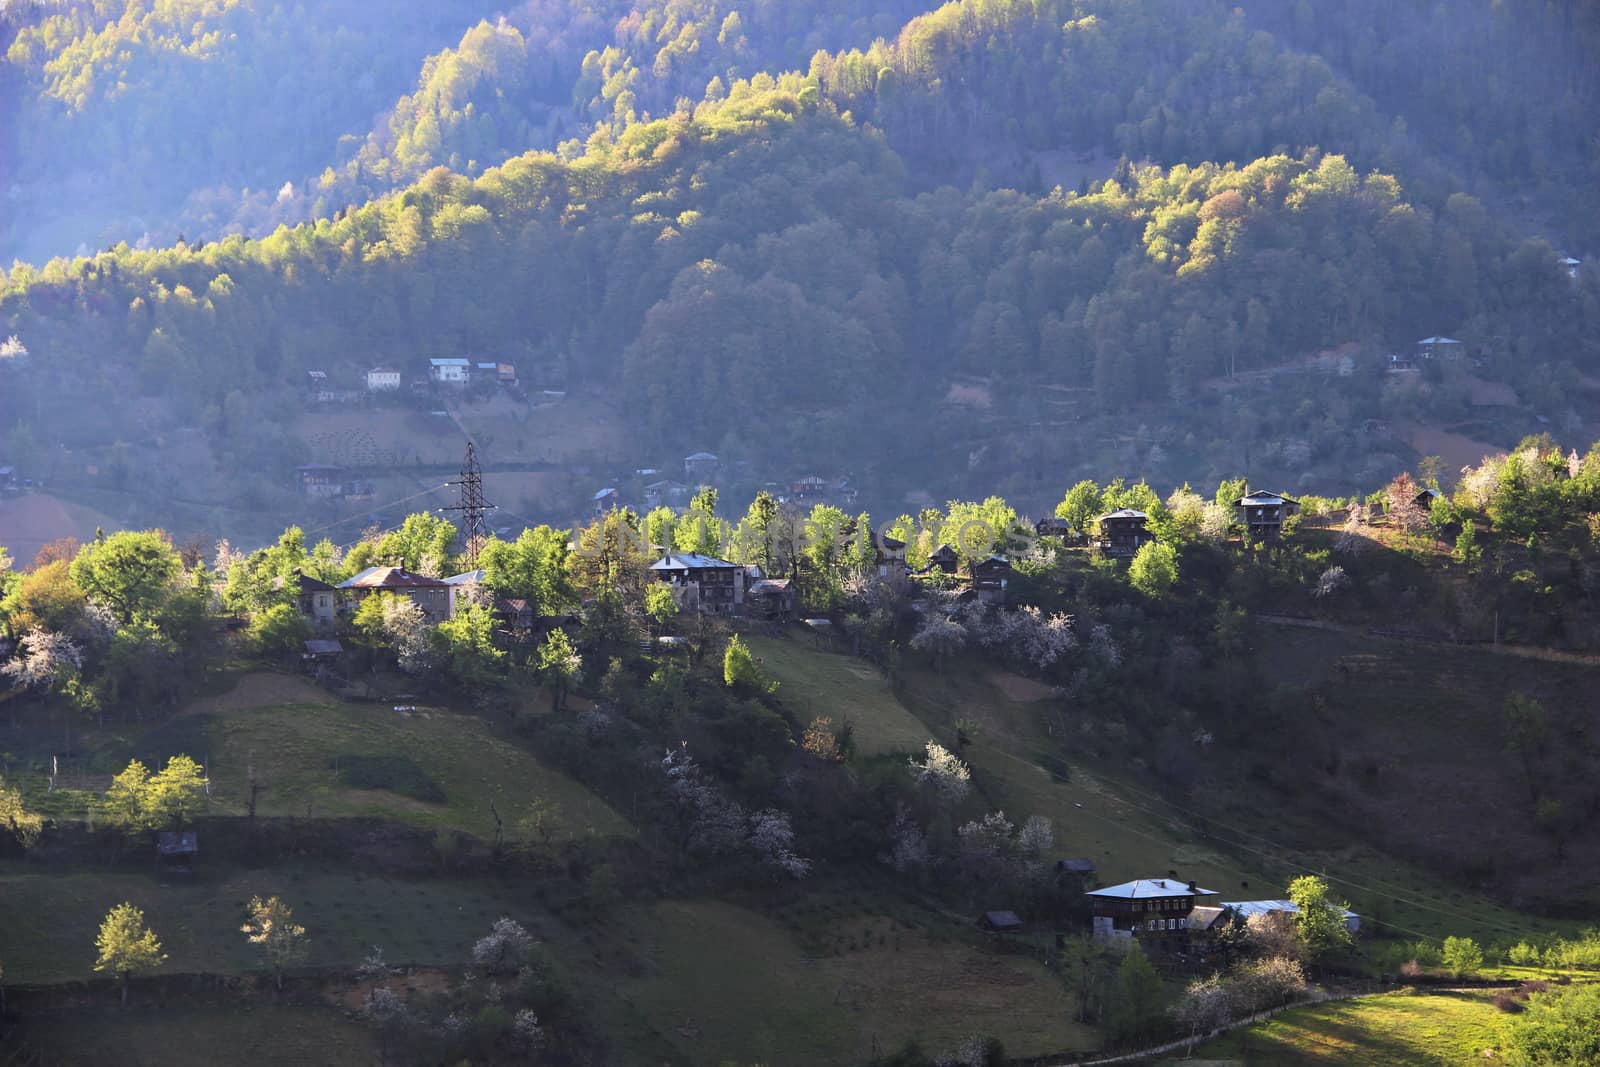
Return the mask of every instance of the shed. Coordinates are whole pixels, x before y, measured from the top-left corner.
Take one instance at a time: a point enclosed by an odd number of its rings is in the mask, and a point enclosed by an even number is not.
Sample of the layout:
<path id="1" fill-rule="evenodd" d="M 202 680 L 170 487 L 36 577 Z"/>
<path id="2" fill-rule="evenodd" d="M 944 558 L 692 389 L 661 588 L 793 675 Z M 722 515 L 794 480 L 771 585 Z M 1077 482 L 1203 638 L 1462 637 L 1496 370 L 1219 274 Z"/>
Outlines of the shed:
<path id="1" fill-rule="evenodd" d="M 1020 930 L 1023 926 L 1022 920 L 1013 912 L 1008 910 L 986 911 L 980 919 L 979 924 L 983 929 L 993 932 L 1007 932 Z"/>
<path id="2" fill-rule="evenodd" d="M 1056 868 L 1059 873 L 1066 873 L 1080 875 L 1091 875 L 1097 872 L 1097 865 L 1089 858 L 1066 858 L 1058 861 Z"/>
<path id="3" fill-rule="evenodd" d="M 164 831 L 157 834 L 156 848 L 159 861 L 168 868 L 184 870 L 192 869 L 193 861 L 198 852 L 197 835 L 192 831 L 178 832 Z"/>

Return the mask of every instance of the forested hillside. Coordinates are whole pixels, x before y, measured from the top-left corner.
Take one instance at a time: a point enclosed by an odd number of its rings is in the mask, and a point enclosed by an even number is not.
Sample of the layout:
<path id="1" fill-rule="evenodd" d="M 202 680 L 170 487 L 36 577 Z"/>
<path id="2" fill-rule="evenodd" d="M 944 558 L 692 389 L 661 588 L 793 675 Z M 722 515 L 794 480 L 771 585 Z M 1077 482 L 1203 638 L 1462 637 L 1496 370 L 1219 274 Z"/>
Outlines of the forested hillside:
<path id="1" fill-rule="evenodd" d="M 228 191 L 192 194 L 173 217 L 205 222 L 165 252 L 117 247 L 89 258 L 13 268 L 0 297 L 3 332 L 34 356 L 0 400 L 18 462 L 50 444 L 109 449 L 118 442 L 200 429 L 230 495 L 259 505 L 295 464 L 320 457 L 286 428 L 304 370 L 329 370 L 347 382 L 378 361 L 412 372 L 439 355 L 510 358 L 537 388 L 589 390 L 624 409 L 630 449 L 652 453 L 716 446 L 758 472 L 803 464 L 851 470 L 870 485 L 874 465 L 925 482 L 937 497 L 981 477 L 1029 500 L 1043 464 L 1140 470 L 1176 480 L 1218 476 L 1219 463 L 1250 466 L 1258 477 L 1381 481 L 1411 457 L 1413 425 L 1450 426 L 1465 448 L 1504 445 L 1544 423 L 1579 432 L 1599 415 L 1584 375 L 1596 365 L 1600 288 L 1593 270 L 1570 277 L 1560 259 L 1583 247 L 1525 237 L 1529 229 L 1581 233 L 1574 214 L 1593 147 L 1576 119 L 1536 158 L 1505 148 L 1522 106 L 1536 107 L 1508 83 L 1561 93 L 1559 115 L 1592 96 L 1586 30 L 1562 38 L 1554 15 L 1531 17 L 1526 41 L 1491 50 L 1482 44 L 1502 15 L 1465 19 L 1455 30 L 1413 11 L 1397 23 L 1410 43 L 1437 38 L 1454 59 L 1412 72 L 1397 47 L 1360 50 L 1356 29 L 1377 14 L 1353 10 L 1330 61 L 1308 50 L 1325 17 L 1269 5 L 1258 12 L 1175 0 L 963 2 L 902 21 L 915 5 L 892 5 L 866 17 L 839 4 L 736 9 L 711 2 L 660 5 L 548 3 L 481 21 L 424 61 L 413 91 L 354 128 L 347 124 L 375 78 L 372 10 L 334 33 L 302 20 L 277 33 L 280 8 L 129 7 L 121 21 L 93 28 L 121 7 L 63 4 L 10 8 L 9 77 L 37 93 L 18 129 L 30 147 L 88 137 L 100 152 L 132 151 L 94 123 L 157 127 L 148 159 L 189 158 L 174 146 L 186 136 L 155 110 L 189 68 L 222 79 L 214 93 L 190 93 L 184 120 L 219 130 L 207 158 L 232 174 L 272 166 L 298 179 L 243 199 Z M 214 109 L 244 105 L 270 71 L 295 71 L 318 54 L 293 34 L 346 42 L 314 79 L 277 75 L 278 91 L 324 100 L 322 88 L 348 77 L 358 87 L 308 124 L 285 96 L 282 122 L 219 121 Z M 1450 334 L 1471 356 L 1416 378 L 1385 376 L 1385 353 Z M 60 417 L 84 403 L 144 394 L 151 402 L 88 426 Z M 1408 120 L 1409 84 L 1421 100 L 1444 93 L 1440 83 L 1461 84 L 1462 105 Z M 142 204 L 180 193 L 177 180 L 153 192 L 138 167 L 111 185 Z M 1478 107 L 1482 153 L 1451 139 L 1449 125 Z M 23 199 L 43 193 L 53 157 L 29 155 Z M 1337 381 L 1285 373 L 1335 349 Z M 452 20 L 437 8 L 408 38 L 419 48 Z M 1505 185 L 1538 179 L 1545 196 L 1507 197 Z M 318 136 L 363 127 L 327 157 Z M 257 241 L 216 237 L 229 228 L 276 232 Z M 1464 76 L 1460 55 L 1478 56 L 1484 85 Z M 198 156 L 183 181 L 210 181 Z"/>

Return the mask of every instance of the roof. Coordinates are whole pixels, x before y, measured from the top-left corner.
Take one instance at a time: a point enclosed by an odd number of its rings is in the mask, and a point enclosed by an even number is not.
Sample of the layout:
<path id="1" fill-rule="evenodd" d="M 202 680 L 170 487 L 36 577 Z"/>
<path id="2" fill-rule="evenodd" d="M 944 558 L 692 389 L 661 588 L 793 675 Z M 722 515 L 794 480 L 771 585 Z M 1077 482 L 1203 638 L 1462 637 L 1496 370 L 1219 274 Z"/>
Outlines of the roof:
<path id="1" fill-rule="evenodd" d="M 657 571 L 699 569 L 739 568 L 740 565 L 724 560 L 696 553 L 670 553 L 662 559 L 651 565 L 650 570 Z"/>
<path id="2" fill-rule="evenodd" d="M 1192 909 L 1185 921 L 1185 928 L 1195 930 L 1210 930 L 1226 912 L 1225 907 L 1213 906 L 1197 906 Z"/>
<path id="3" fill-rule="evenodd" d="M 300 465 L 295 468 L 298 473 L 318 473 L 339 471 L 341 468 L 333 465 L 317 463 Z"/>
<path id="4" fill-rule="evenodd" d="M 1222 902 L 1219 907 L 1230 910 L 1246 919 L 1254 915 L 1275 913 L 1298 914 L 1300 909 L 1292 900 L 1258 900 L 1256 901 Z M 1340 909 L 1344 919 L 1359 918 L 1358 914 L 1348 909 Z"/>
<path id="5" fill-rule="evenodd" d="M 763 579 L 755 582 L 748 590 L 750 596 L 761 596 L 785 593 L 790 589 L 792 579 Z"/>
<path id="6" fill-rule="evenodd" d="M 1048 516 L 1038 521 L 1035 525 L 1036 530 L 1044 530 L 1046 529 L 1064 531 L 1070 531 L 1071 527 L 1070 523 L 1065 519 L 1055 516 Z"/>
<path id="7" fill-rule="evenodd" d="M 480 568 L 442 579 L 446 585 L 465 585 L 482 583 L 485 579 L 487 572 Z"/>
<path id="8" fill-rule="evenodd" d="M 710 460 L 714 461 L 718 458 L 713 454 L 706 452 L 698 452 L 685 457 L 685 461 L 706 460 Z"/>
<path id="9" fill-rule="evenodd" d="M 380 566 L 367 568 L 351 578 L 340 584 L 338 588 L 379 588 L 384 589 L 407 588 L 430 588 L 443 587 L 447 584 L 439 579 L 412 574 L 399 567 Z"/>
<path id="10" fill-rule="evenodd" d="M 1092 891 L 1086 895 L 1119 899 L 1148 899 L 1181 896 L 1206 896 L 1217 895 L 1217 891 L 1201 888 L 1190 889 L 1186 882 L 1173 878 L 1160 879 L 1139 879 Z"/>
<path id="11" fill-rule="evenodd" d="M 313 639 L 303 642 L 306 654 L 317 655 L 341 654 L 344 650 L 340 642 L 332 639 Z"/>
<path id="12" fill-rule="evenodd" d="M 618 492 L 615 487 L 607 487 L 599 490 L 594 493 L 591 500 L 601 500 Z"/>
<path id="13" fill-rule="evenodd" d="M 170 855 L 191 854 L 197 852 L 197 836 L 194 831 L 182 832 L 163 831 L 157 834 L 157 850 L 160 855 Z"/>
<path id="14" fill-rule="evenodd" d="M 498 370 L 498 362 L 477 362 L 475 365 L 477 369 L 484 370 Z"/>
<path id="15" fill-rule="evenodd" d="M 907 547 L 905 542 L 886 533 L 874 530 L 871 535 L 873 546 L 880 550 L 899 550 Z"/>
<path id="16" fill-rule="evenodd" d="M 295 583 L 301 592 L 322 591 L 331 591 L 336 587 L 300 572 L 289 576 L 281 576 L 275 579 L 272 584 L 274 589 L 282 589 L 291 582 Z"/>
<path id="17" fill-rule="evenodd" d="M 1263 490 L 1256 490 L 1248 493 L 1237 502 L 1242 506 L 1250 506 L 1254 505 L 1267 506 L 1298 503 L 1285 495 Z"/>
<path id="18" fill-rule="evenodd" d="M 1456 339 L 1438 336 L 1434 336 L 1420 340 L 1417 345 L 1459 344 L 1463 343 Z"/>
<path id="19" fill-rule="evenodd" d="M 449 366 L 470 367 L 470 361 L 464 358 L 430 358 L 430 365 L 437 367 Z"/>
<path id="20" fill-rule="evenodd" d="M 999 929 L 1017 928 L 1023 924 L 1020 919 L 1014 912 L 1007 910 L 989 911 L 984 913 L 983 920 L 990 928 Z"/>
<path id="21" fill-rule="evenodd" d="M 1094 521 L 1117 520 L 1137 520 L 1144 521 L 1148 519 L 1147 513 L 1127 508 L 1122 508 L 1100 516 Z"/>
<path id="22" fill-rule="evenodd" d="M 645 490 L 653 490 L 657 491 L 678 489 L 687 490 L 689 487 L 683 483 L 668 479 L 657 481 L 645 486 Z"/>
<path id="23" fill-rule="evenodd" d="M 368 370 L 367 374 L 393 374 L 397 375 L 401 372 L 397 369 L 388 367 L 375 367 Z"/>
<path id="24" fill-rule="evenodd" d="M 1581 265 L 1581 260 L 1568 256 L 1559 261 L 1562 265 L 1571 266 Z"/>
<path id="25" fill-rule="evenodd" d="M 1096 871 L 1096 864 L 1089 858 L 1066 858 L 1057 862 L 1057 870 L 1074 873 L 1092 873 Z"/>

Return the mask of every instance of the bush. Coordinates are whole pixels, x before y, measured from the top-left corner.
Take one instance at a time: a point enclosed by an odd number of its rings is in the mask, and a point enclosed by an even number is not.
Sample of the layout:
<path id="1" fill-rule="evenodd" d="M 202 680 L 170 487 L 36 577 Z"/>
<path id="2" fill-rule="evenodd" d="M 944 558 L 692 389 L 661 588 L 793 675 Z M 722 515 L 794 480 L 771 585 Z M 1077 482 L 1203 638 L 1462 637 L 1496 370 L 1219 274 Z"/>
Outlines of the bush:
<path id="1" fill-rule="evenodd" d="M 439 804 L 445 803 L 447 798 L 441 787 L 417 764 L 407 757 L 342 754 L 334 757 L 332 761 L 339 783 L 350 788 L 371 789 L 382 789 L 423 802 Z"/>
<path id="2" fill-rule="evenodd" d="M 1515 992 L 1504 991 L 1496 994 L 1493 999 L 1493 1003 L 1498 1010 L 1504 1013 L 1511 1014 L 1519 1013 L 1524 1009 L 1524 1005 Z"/>

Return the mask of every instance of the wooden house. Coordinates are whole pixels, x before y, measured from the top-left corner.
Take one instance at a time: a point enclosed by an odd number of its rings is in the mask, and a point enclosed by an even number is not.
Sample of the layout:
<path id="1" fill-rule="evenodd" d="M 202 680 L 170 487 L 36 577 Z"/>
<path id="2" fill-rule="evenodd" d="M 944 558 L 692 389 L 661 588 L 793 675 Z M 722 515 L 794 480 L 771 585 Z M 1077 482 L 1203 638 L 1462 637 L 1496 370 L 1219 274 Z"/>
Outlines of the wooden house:
<path id="1" fill-rule="evenodd" d="M 683 462 L 686 480 L 693 485 L 707 484 L 714 479 L 720 468 L 720 462 L 717 456 L 708 452 L 698 452 L 685 457 Z"/>
<path id="2" fill-rule="evenodd" d="M 325 464 L 306 464 L 297 467 L 296 471 L 301 491 L 306 497 L 321 499 L 343 496 L 345 486 L 342 471 L 339 467 Z"/>
<path id="3" fill-rule="evenodd" d="M 1281 539 L 1284 520 L 1298 512 L 1300 504 L 1283 494 L 1260 490 L 1247 492 L 1236 504 L 1245 527 L 1247 541 L 1256 542 L 1275 542 Z"/>
<path id="4" fill-rule="evenodd" d="M 406 597 L 421 607 L 428 623 L 433 626 L 449 618 L 450 604 L 450 586 L 440 579 L 413 574 L 397 567 L 380 566 L 368 568 L 337 586 L 346 599 L 344 608 L 353 612 L 369 595 L 386 592 Z"/>
<path id="5" fill-rule="evenodd" d="M 620 503 L 620 497 L 617 489 L 613 487 L 606 487 L 595 492 L 591 498 L 593 516 L 601 517 L 608 511 L 616 509 Z"/>
<path id="6" fill-rule="evenodd" d="M 1198 887 L 1194 881 L 1185 882 L 1174 878 L 1159 879 L 1139 879 L 1088 892 L 1093 908 L 1093 933 L 1096 938 L 1129 937 L 1183 929 L 1187 918 L 1201 897 L 1218 895 L 1215 891 Z"/>
<path id="7" fill-rule="evenodd" d="M 1042 539 L 1048 537 L 1056 538 L 1065 545 L 1072 544 L 1076 533 L 1066 520 L 1055 516 L 1050 516 L 1039 520 L 1034 525 L 1036 536 Z"/>
<path id="8" fill-rule="evenodd" d="M 979 926 L 988 932 L 995 933 L 1017 932 L 1023 929 L 1023 924 L 1019 917 L 1012 911 L 1006 910 L 986 911 L 979 919 Z"/>
<path id="9" fill-rule="evenodd" d="M 960 558 L 953 548 L 947 544 L 940 544 L 929 557 L 929 569 L 952 575 L 956 573 L 960 564 Z"/>
<path id="10" fill-rule="evenodd" d="M 1070 875 L 1080 877 L 1088 877 L 1096 874 L 1097 868 L 1093 860 L 1079 857 L 1081 858 L 1065 858 L 1058 861 L 1056 865 L 1056 870 L 1058 874 Z"/>
<path id="11" fill-rule="evenodd" d="M 764 579 L 756 581 L 749 585 L 746 592 L 746 599 L 753 613 L 765 618 L 780 621 L 786 621 L 794 617 L 798 609 L 798 596 L 791 579 Z"/>
<path id="12" fill-rule="evenodd" d="M 906 542 L 875 529 L 870 533 L 874 554 L 874 576 L 878 582 L 897 590 L 905 589 L 909 581 L 909 572 L 906 560 Z"/>
<path id="13" fill-rule="evenodd" d="M 672 587 L 683 610 L 720 614 L 732 614 L 741 610 L 745 602 L 746 569 L 735 563 L 695 553 L 669 552 L 650 567 L 651 577 Z"/>
<path id="14" fill-rule="evenodd" d="M 821 500 L 828 495 L 829 486 L 827 480 L 814 475 L 804 477 L 789 485 L 787 492 L 787 501 L 795 503 L 807 503 Z"/>
<path id="15" fill-rule="evenodd" d="M 973 589 L 980 601 L 987 603 L 1003 604 L 1012 569 L 1012 565 L 1006 557 L 996 554 L 970 564 L 969 570 Z"/>
<path id="16" fill-rule="evenodd" d="M 682 505 L 688 498 L 691 491 L 689 485 L 670 479 L 654 481 L 643 488 L 643 500 L 646 507 L 652 509 L 663 506 L 674 507 Z"/>
<path id="17" fill-rule="evenodd" d="M 1417 359 L 1425 361 L 1437 359 L 1442 360 L 1453 360 L 1459 358 L 1463 342 L 1453 338 L 1438 336 L 1433 336 L 1421 340 L 1415 344 Z"/>
<path id="18" fill-rule="evenodd" d="M 1153 540 L 1153 536 L 1147 529 L 1148 517 L 1145 512 L 1123 508 L 1098 517 L 1095 521 L 1099 530 L 1099 538 L 1094 544 L 1104 555 L 1115 558 L 1130 558 L 1145 544 Z"/>

